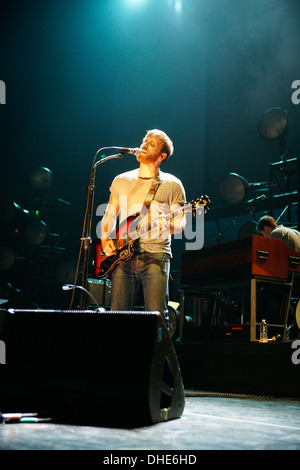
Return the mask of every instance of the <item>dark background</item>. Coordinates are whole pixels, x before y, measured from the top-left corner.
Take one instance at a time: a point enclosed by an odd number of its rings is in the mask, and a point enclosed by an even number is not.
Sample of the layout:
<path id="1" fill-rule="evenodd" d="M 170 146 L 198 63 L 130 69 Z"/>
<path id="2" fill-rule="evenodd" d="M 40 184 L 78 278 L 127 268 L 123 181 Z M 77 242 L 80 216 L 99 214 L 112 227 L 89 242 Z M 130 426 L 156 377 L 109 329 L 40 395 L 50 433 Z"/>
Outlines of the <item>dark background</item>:
<path id="1" fill-rule="evenodd" d="M 292 83 L 300 78 L 299 64 L 300 14 L 298 1 L 264 0 L 181 0 L 42 0 L 13 1 L 1 3 L 0 79 L 6 84 L 6 104 L 0 108 L 2 211 L 13 201 L 31 213 L 39 209 L 39 218 L 45 222 L 49 233 L 44 243 L 49 248 L 27 247 L 19 232 L 16 240 L 15 225 L 9 227 L 3 217 L 3 245 L 15 246 L 17 259 L 12 268 L 1 270 L 3 282 L 9 281 L 17 288 L 30 293 L 30 302 L 36 295 L 46 302 L 45 291 L 59 292 L 61 282 L 71 281 L 73 273 L 69 264 L 62 280 L 56 273 L 63 262 L 77 262 L 87 193 L 83 188 L 88 185 L 94 156 L 99 147 L 110 146 L 138 147 L 147 129 L 159 128 L 167 132 L 174 142 L 175 153 L 162 169 L 179 177 L 185 186 L 188 201 L 207 193 L 213 202 L 205 228 L 205 245 L 209 244 L 223 231 L 227 229 L 220 241 L 234 240 L 243 223 L 261 216 L 255 208 L 254 215 L 238 207 L 231 216 L 214 217 L 214 210 L 224 204 L 219 191 L 220 180 L 229 172 L 235 172 L 251 182 L 269 181 L 269 163 L 277 162 L 281 156 L 278 141 L 265 141 L 258 133 L 258 123 L 264 112 L 276 106 L 286 110 L 289 117 L 288 158 L 298 157 L 300 149 L 300 106 L 292 102 Z M 97 168 L 95 207 L 108 201 L 110 183 L 116 174 L 136 167 L 135 157 L 127 155 L 121 160 L 112 160 Z M 32 187 L 31 176 L 38 167 L 45 167 L 52 172 L 52 183 L 45 193 Z M 175 240 L 173 247 L 173 271 L 179 270 L 185 240 Z M 33 294 L 39 279 L 44 279 L 43 294 Z M 297 210 L 288 221 L 297 226 Z M 99 218 L 95 217 L 92 232 L 93 238 Z M 59 284 L 53 287 L 52 278 Z"/>

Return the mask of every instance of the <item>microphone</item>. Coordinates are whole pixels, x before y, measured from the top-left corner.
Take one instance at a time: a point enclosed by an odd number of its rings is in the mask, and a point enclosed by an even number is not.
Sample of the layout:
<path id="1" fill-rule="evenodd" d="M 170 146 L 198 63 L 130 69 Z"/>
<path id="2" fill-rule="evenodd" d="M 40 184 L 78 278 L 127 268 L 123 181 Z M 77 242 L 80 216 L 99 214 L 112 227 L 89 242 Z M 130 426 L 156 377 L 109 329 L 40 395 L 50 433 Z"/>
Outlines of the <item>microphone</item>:
<path id="1" fill-rule="evenodd" d="M 76 287 L 75 285 L 67 284 L 65 285 L 63 285 L 62 288 L 64 290 L 71 290 L 75 288 Z"/>
<path id="2" fill-rule="evenodd" d="M 247 204 L 255 202 L 259 200 L 263 200 L 266 199 L 267 196 L 263 194 L 262 195 L 247 201 L 245 202 L 249 203 Z"/>
<path id="3" fill-rule="evenodd" d="M 128 154 L 132 154 L 136 156 L 137 157 L 141 152 L 142 151 L 138 148 L 133 148 L 115 147 L 109 147 L 109 149 L 113 150 L 122 155 Z"/>

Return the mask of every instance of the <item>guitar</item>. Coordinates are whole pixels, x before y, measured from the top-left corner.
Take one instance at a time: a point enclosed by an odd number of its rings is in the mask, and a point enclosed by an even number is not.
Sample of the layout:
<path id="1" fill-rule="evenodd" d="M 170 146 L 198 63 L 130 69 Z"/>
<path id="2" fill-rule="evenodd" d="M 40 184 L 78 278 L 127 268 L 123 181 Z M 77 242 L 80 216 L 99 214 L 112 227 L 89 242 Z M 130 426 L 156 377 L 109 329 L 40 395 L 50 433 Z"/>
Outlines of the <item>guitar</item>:
<path id="1" fill-rule="evenodd" d="M 111 274 L 118 264 L 128 260 L 132 257 L 137 240 L 145 235 L 158 226 L 159 218 L 140 229 L 139 228 L 139 214 L 130 216 L 122 222 L 116 230 L 116 237 L 113 241 L 116 248 L 115 254 L 108 256 L 104 253 L 101 241 L 98 237 L 93 240 L 94 254 L 94 275 L 98 278 L 103 278 Z M 210 198 L 206 195 L 192 202 L 187 204 L 164 216 L 165 219 L 170 222 L 184 213 L 195 212 L 198 207 L 204 208 L 204 213 L 206 213 L 211 203 Z"/>

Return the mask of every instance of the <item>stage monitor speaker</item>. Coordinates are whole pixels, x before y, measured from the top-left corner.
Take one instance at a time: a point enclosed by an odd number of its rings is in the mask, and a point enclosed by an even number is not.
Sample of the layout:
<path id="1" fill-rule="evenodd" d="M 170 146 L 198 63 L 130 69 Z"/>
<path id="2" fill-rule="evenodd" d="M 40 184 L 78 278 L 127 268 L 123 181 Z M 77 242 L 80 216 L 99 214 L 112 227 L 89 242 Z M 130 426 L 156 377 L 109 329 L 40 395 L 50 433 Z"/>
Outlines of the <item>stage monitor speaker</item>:
<path id="1" fill-rule="evenodd" d="M 98 279 L 88 278 L 87 283 L 88 290 L 92 296 L 88 300 L 90 303 L 90 305 L 105 306 L 111 306 L 111 281 L 107 279 L 102 280 Z"/>
<path id="2" fill-rule="evenodd" d="M 158 312 L 100 312 L 92 310 L 81 311 L 47 310 L 14 310 L 10 309 L 5 314 L 0 335 L 6 346 L 6 364 L 0 367 L 0 412 L 35 412 L 51 418 L 56 422 L 90 425 L 146 425 L 180 417 L 184 409 L 185 400 L 181 374 L 175 350 L 162 317 Z"/>

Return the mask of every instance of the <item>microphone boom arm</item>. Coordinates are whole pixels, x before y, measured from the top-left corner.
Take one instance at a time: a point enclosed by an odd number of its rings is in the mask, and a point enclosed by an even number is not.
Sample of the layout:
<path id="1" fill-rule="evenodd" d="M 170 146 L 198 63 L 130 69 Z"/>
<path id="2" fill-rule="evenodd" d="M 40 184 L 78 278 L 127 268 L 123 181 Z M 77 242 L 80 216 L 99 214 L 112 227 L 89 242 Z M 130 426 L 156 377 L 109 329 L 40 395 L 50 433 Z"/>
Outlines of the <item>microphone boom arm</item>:
<path id="1" fill-rule="evenodd" d="M 101 164 L 106 162 L 107 161 L 111 159 L 118 158 L 122 158 L 126 155 L 125 154 L 119 153 L 118 154 L 107 156 L 103 158 L 94 164 L 94 168 Z"/>

